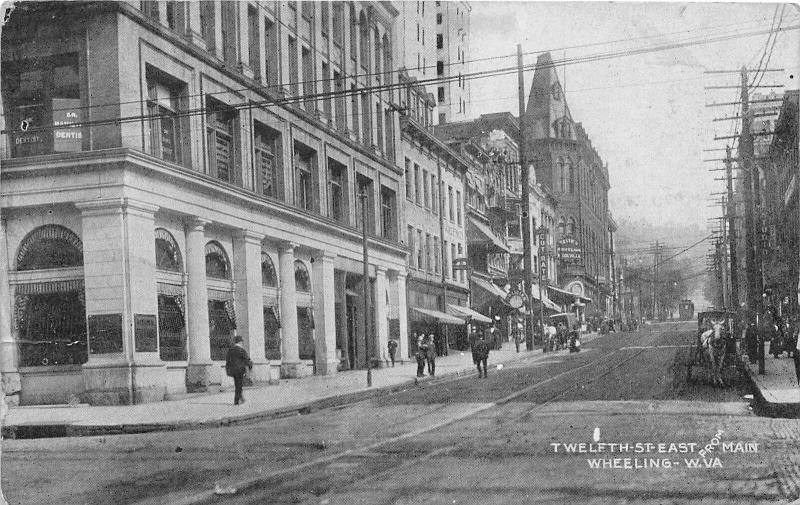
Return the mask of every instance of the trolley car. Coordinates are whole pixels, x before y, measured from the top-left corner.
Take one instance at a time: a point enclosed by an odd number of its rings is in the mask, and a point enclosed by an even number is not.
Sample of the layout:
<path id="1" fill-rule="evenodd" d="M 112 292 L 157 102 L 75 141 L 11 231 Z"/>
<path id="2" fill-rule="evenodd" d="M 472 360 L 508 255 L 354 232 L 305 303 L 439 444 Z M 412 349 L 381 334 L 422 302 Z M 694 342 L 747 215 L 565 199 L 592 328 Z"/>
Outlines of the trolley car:
<path id="1" fill-rule="evenodd" d="M 692 300 L 682 300 L 679 304 L 679 316 L 680 320 L 688 321 L 693 319 L 694 315 L 694 305 Z"/>

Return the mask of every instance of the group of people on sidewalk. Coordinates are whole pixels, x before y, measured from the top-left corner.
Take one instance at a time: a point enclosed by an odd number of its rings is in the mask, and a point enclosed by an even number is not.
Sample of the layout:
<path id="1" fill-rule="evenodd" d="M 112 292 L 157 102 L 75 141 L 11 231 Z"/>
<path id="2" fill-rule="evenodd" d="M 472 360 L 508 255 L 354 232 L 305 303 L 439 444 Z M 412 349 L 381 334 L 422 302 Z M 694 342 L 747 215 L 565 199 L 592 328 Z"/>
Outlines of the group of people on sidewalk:
<path id="1" fill-rule="evenodd" d="M 437 352 L 435 338 L 433 334 L 427 335 L 423 334 L 417 335 L 415 332 L 412 336 L 412 340 L 416 341 L 417 349 L 415 356 L 417 361 L 417 377 L 425 377 L 425 368 L 426 362 L 428 375 L 435 376 L 435 364 Z"/>

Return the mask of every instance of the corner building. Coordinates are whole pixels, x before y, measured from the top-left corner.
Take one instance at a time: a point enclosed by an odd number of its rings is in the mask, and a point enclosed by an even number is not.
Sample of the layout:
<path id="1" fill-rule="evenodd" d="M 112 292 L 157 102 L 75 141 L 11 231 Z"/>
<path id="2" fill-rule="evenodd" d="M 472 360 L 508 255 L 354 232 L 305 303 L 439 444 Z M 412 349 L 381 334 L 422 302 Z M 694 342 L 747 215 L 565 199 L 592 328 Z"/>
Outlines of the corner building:
<path id="1" fill-rule="evenodd" d="M 26 3 L 17 5 L 2 33 L 2 117 L 4 121 L 1 240 L 7 255 L 0 267 L 0 337 L 4 388 L 22 404 L 63 403 L 76 398 L 94 404 L 124 404 L 162 400 L 172 394 L 204 390 L 225 382 L 224 355 L 234 335 L 241 335 L 254 362 L 253 381 L 333 373 L 383 359 L 390 330 L 406 334 L 406 248 L 399 240 L 398 201 L 404 200 L 403 174 L 397 162 L 398 122 L 390 91 L 375 87 L 396 81 L 392 69 L 394 8 L 385 2 L 204 2 L 134 1 L 85 3 Z M 363 277 L 361 222 L 367 224 L 370 278 Z M 373 316 L 365 329 L 364 311 L 367 306 Z M 370 357 L 365 352 L 366 335 L 370 335 Z"/>

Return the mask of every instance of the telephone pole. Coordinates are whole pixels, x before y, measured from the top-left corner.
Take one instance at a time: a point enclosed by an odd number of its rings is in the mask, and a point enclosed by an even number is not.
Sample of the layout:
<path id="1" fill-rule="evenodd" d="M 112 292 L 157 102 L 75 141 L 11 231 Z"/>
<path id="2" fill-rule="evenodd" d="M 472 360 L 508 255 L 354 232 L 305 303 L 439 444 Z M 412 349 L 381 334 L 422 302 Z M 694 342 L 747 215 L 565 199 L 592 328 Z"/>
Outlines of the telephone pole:
<path id="1" fill-rule="evenodd" d="M 659 244 L 657 240 L 654 245 L 653 254 L 653 278 L 651 282 L 652 288 L 652 318 L 654 322 L 657 317 L 657 288 L 658 266 Z"/>
<path id="2" fill-rule="evenodd" d="M 525 129 L 526 122 L 525 113 L 525 97 L 522 50 L 521 44 L 517 44 L 518 83 L 519 119 L 519 160 L 521 168 L 522 190 L 522 227 L 523 249 L 523 261 L 524 277 L 523 288 L 526 300 L 525 306 L 527 310 L 526 323 L 527 328 L 526 335 L 526 348 L 531 351 L 534 345 L 533 338 L 533 331 L 535 327 L 535 318 L 533 310 L 532 281 L 533 277 L 532 254 L 532 236 L 530 212 L 530 168 L 526 160 Z"/>
<path id="3" fill-rule="evenodd" d="M 727 185 L 727 207 L 728 229 L 728 239 L 730 263 L 730 292 L 731 306 L 733 310 L 738 310 L 739 305 L 738 284 L 738 272 L 737 253 L 736 249 L 737 243 L 737 232 L 735 220 L 735 203 L 733 195 L 731 150 L 729 144 L 726 148 L 726 157 L 725 161 Z"/>

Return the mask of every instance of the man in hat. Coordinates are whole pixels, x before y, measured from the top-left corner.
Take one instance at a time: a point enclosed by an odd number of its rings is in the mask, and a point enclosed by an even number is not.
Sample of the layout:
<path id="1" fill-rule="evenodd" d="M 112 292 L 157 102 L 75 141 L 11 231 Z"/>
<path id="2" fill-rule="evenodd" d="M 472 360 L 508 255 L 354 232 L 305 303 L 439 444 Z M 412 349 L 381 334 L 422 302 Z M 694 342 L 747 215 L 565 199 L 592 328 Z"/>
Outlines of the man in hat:
<path id="1" fill-rule="evenodd" d="M 479 374 L 479 378 L 483 377 L 487 378 L 487 361 L 490 350 L 489 345 L 486 341 L 483 335 L 480 335 L 478 340 L 474 342 L 472 349 L 473 361 L 477 366 Z"/>
<path id="2" fill-rule="evenodd" d="M 247 369 L 252 370 L 252 363 L 246 350 L 243 346 L 243 338 L 238 335 L 234 337 L 233 344 L 229 349 L 226 356 L 226 371 L 227 375 L 233 378 L 235 387 L 234 405 L 238 405 L 245 402 L 242 392 L 243 380 Z"/>

